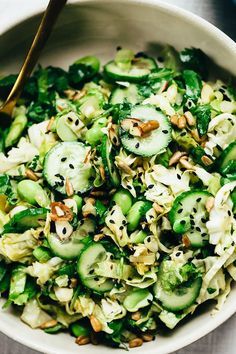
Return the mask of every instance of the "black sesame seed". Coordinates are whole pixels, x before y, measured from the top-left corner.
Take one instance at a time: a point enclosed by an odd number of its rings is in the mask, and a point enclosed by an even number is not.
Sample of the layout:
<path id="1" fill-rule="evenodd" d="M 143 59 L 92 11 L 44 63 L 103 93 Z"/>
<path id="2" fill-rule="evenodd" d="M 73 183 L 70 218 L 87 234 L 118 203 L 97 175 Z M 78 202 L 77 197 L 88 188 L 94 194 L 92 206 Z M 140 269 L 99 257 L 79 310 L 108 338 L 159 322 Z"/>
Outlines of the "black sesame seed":
<path id="1" fill-rule="evenodd" d="M 147 239 L 147 242 L 150 243 L 151 242 L 151 238 L 150 235 Z"/>
<path id="2" fill-rule="evenodd" d="M 60 182 L 58 182 L 58 186 L 63 187 L 64 186 L 64 182 L 62 181 Z"/>
<path id="3" fill-rule="evenodd" d="M 73 119 L 70 117 L 66 118 L 71 122 L 73 122 Z"/>
<path id="4" fill-rule="evenodd" d="M 154 184 L 150 184 L 149 186 L 148 184 L 148 189 L 152 189 L 154 186 Z"/>
<path id="5" fill-rule="evenodd" d="M 197 209 L 195 208 L 193 208 L 193 210 L 196 214 L 197 213 Z"/>
<path id="6" fill-rule="evenodd" d="M 207 236 L 207 233 L 202 233 L 201 235 L 202 237 Z"/>
<path id="7" fill-rule="evenodd" d="M 176 258 L 177 257 L 181 255 L 181 252 L 177 252 L 176 254 Z"/>
<path id="8" fill-rule="evenodd" d="M 190 219 L 194 219 L 194 217 L 191 213 L 190 218 Z"/>
<path id="9" fill-rule="evenodd" d="M 79 121 L 78 118 L 75 122 L 75 125 L 78 126 L 79 125 Z"/>
<path id="10" fill-rule="evenodd" d="M 207 219 L 203 218 L 201 218 L 202 223 L 206 223 L 207 221 Z"/>
<path id="11" fill-rule="evenodd" d="M 177 173 L 177 177 L 180 181 L 181 180 L 181 176 L 178 174 Z"/>
<path id="12" fill-rule="evenodd" d="M 93 274 L 94 273 L 94 269 L 93 269 L 89 271 L 89 274 Z"/>
<path id="13" fill-rule="evenodd" d="M 121 46 L 117 46 L 116 49 L 118 51 L 122 49 L 122 47 Z"/>
<path id="14" fill-rule="evenodd" d="M 65 236 L 67 230 L 66 230 L 65 226 L 62 230 L 62 232 Z"/>
<path id="15" fill-rule="evenodd" d="M 111 219 L 108 221 L 112 224 L 115 224 L 115 221 Z"/>
<path id="16" fill-rule="evenodd" d="M 230 217 L 231 215 L 231 211 L 229 209 L 228 212 L 227 212 Z"/>
<path id="17" fill-rule="evenodd" d="M 130 191 L 132 188 L 132 186 L 128 185 L 127 186 L 127 187 Z"/>
<path id="18" fill-rule="evenodd" d="M 74 169 L 74 165 L 73 164 L 69 164 L 69 167 L 72 169 Z"/>
<path id="19" fill-rule="evenodd" d="M 196 227 L 196 231 L 201 232 L 201 228 L 200 227 Z"/>
<path id="20" fill-rule="evenodd" d="M 135 146 L 135 148 L 137 148 L 138 149 L 140 145 L 138 142 Z"/>
<path id="21" fill-rule="evenodd" d="M 168 130 L 163 130 L 161 131 L 165 134 L 168 134 Z"/>
<path id="22" fill-rule="evenodd" d="M 180 136 L 185 136 L 187 134 L 186 131 L 184 131 L 180 133 Z"/>
<path id="23" fill-rule="evenodd" d="M 182 225 L 183 225 L 187 222 L 185 220 L 181 220 L 180 223 Z"/>
<path id="24" fill-rule="evenodd" d="M 193 219 L 191 219 L 190 222 L 191 225 L 195 225 L 195 223 Z"/>
<path id="25" fill-rule="evenodd" d="M 122 224 L 125 225 L 126 225 L 126 220 L 122 220 Z"/>
<path id="26" fill-rule="evenodd" d="M 124 228 L 124 226 L 122 224 L 119 228 L 119 230 L 123 230 Z"/>
<path id="27" fill-rule="evenodd" d="M 96 281 L 99 281 L 99 278 L 97 277 L 95 277 L 94 280 L 94 281 L 98 282 Z"/>
<path id="28" fill-rule="evenodd" d="M 183 211 L 183 209 L 181 208 L 176 212 L 179 214 L 181 214 Z"/>
<path id="29" fill-rule="evenodd" d="M 58 172 L 56 175 L 55 173 L 55 177 L 56 177 L 60 178 L 61 176 Z"/>
<path id="30" fill-rule="evenodd" d="M 138 127 L 138 123 L 136 122 L 134 122 L 133 125 L 133 127 Z"/>
<path id="31" fill-rule="evenodd" d="M 67 157 L 63 157 L 62 159 L 61 157 L 61 162 L 65 162 L 67 159 Z"/>
<path id="32" fill-rule="evenodd" d="M 200 197 L 196 199 L 196 203 L 197 201 L 198 203 L 203 199 Z"/>
<path id="33" fill-rule="evenodd" d="M 116 210 L 112 210 L 111 215 L 113 215 L 115 211 Z"/>

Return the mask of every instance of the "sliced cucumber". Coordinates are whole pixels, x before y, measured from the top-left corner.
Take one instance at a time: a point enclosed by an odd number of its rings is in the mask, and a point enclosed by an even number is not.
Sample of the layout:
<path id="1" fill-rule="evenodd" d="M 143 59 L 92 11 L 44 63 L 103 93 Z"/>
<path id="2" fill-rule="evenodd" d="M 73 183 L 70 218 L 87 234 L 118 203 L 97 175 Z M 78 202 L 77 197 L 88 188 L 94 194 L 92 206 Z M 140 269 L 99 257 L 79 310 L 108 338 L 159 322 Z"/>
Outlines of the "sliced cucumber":
<path id="1" fill-rule="evenodd" d="M 236 141 L 234 141 L 223 151 L 219 159 L 218 164 L 220 173 L 224 175 L 225 177 L 227 174 L 227 166 L 234 165 L 234 171 L 228 171 L 229 174 L 234 173 L 236 172 Z"/>
<path id="2" fill-rule="evenodd" d="M 192 247 L 202 247 L 207 243 L 209 235 L 206 226 L 206 222 L 208 219 L 208 213 L 206 209 L 205 204 L 207 200 L 211 195 L 209 192 L 200 190 L 193 190 L 184 192 L 177 197 L 174 202 L 172 208 L 169 213 L 169 219 L 175 232 L 181 234 L 185 234 L 188 238 L 190 242 Z"/>
<path id="3" fill-rule="evenodd" d="M 150 105 L 138 105 L 131 110 L 131 118 L 139 119 L 143 121 L 156 120 L 159 124 L 159 128 L 152 131 L 148 137 L 135 137 L 124 131 L 121 127 L 120 131 L 121 141 L 125 149 L 138 155 L 145 156 L 150 156 L 163 153 L 171 140 L 171 128 L 170 123 L 166 116 L 161 112 L 157 111 L 155 107 Z"/>
<path id="4" fill-rule="evenodd" d="M 59 257 L 63 259 L 70 260 L 78 257 L 82 250 L 85 246 L 85 244 L 81 242 L 81 238 L 76 237 L 76 235 L 72 236 L 69 240 L 65 241 L 62 242 L 56 234 L 51 233 L 48 237 L 48 242 L 51 249 L 54 254 Z"/>
<path id="5" fill-rule="evenodd" d="M 119 87 L 115 89 L 112 93 L 110 97 L 110 103 L 114 105 L 116 104 L 120 104 L 126 102 L 128 102 L 134 105 L 142 101 L 142 96 L 139 94 L 137 86 L 135 84 L 131 84 L 127 87 L 123 88 Z"/>
<path id="6" fill-rule="evenodd" d="M 91 243 L 86 249 L 82 251 L 77 264 L 77 271 L 83 285 L 97 292 L 106 292 L 112 289 L 114 285 L 113 281 L 106 278 L 96 275 L 96 271 L 95 273 L 97 263 L 98 263 L 106 259 L 106 252 L 105 248 L 101 244 L 97 243 Z"/>
<path id="7" fill-rule="evenodd" d="M 162 304 L 163 308 L 169 311 L 173 312 L 177 312 L 185 309 L 191 306 L 196 300 L 199 295 L 202 283 L 202 279 L 203 278 L 199 277 L 194 280 L 190 286 L 179 286 L 176 290 L 172 292 L 168 292 L 163 289 L 159 280 L 154 286 L 154 292 L 155 296 Z"/>
<path id="8" fill-rule="evenodd" d="M 105 171 L 109 179 L 110 181 L 111 179 L 112 184 L 117 187 L 120 185 L 120 177 L 116 167 L 114 164 L 114 161 L 112 151 L 112 145 L 108 137 L 106 136 L 104 136 L 102 140 L 102 145 L 101 149 L 102 155 L 102 160 L 104 165 Z"/>
<path id="9" fill-rule="evenodd" d="M 85 157 L 89 151 L 89 147 L 86 147 L 83 143 L 79 142 L 64 142 L 62 143 L 57 143 L 54 147 L 50 149 L 45 158 L 43 172 L 45 177 L 47 181 L 54 189 L 63 194 L 66 194 L 65 186 L 67 177 L 71 183 L 75 193 L 81 192 L 81 193 L 85 192 L 91 188 L 91 180 L 93 173 L 92 166 L 84 164 Z"/>
<path id="10" fill-rule="evenodd" d="M 45 221 L 47 214 L 48 210 L 45 208 L 31 208 L 24 210 L 14 215 L 10 221 L 6 224 L 5 223 L 3 233 L 20 232 L 27 230 L 31 228 L 36 228 L 42 225 L 42 222 Z"/>
<path id="11" fill-rule="evenodd" d="M 139 58 L 135 58 L 132 63 L 131 68 L 127 70 L 120 66 L 115 61 L 111 61 L 106 64 L 104 68 L 104 71 L 107 76 L 111 79 L 115 81 L 119 81 L 138 82 L 145 80 L 147 78 L 151 71 L 157 68 L 157 66 L 153 58 L 145 58 L 141 57 Z"/>
<path id="12" fill-rule="evenodd" d="M 77 141 L 78 139 L 76 135 L 69 126 L 68 121 L 68 119 L 72 119 L 71 117 L 73 114 L 73 118 L 77 115 L 73 112 L 70 112 L 66 114 L 59 117 L 58 118 L 56 122 L 56 132 L 59 137 L 62 141 Z"/>

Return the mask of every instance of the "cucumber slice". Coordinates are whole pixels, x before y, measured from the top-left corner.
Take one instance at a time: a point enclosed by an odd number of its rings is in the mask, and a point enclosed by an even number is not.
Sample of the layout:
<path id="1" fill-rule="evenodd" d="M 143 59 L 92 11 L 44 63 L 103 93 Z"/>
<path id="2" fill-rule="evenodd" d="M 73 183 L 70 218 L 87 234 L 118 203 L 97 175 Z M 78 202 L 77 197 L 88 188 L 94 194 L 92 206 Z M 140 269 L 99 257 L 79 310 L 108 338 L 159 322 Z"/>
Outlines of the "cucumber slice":
<path id="1" fill-rule="evenodd" d="M 105 171 L 109 179 L 110 181 L 111 179 L 112 184 L 117 187 L 120 185 L 120 177 L 116 167 L 114 164 L 113 156 L 112 151 L 112 145 L 108 137 L 106 136 L 104 136 L 102 140 L 101 152 L 102 160 L 104 165 Z"/>
<path id="2" fill-rule="evenodd" d="M 102 262 L 106 257 L 106 250 L 101 244 L 95 243 L 91 243 L 86 249 L 82 251 L 77 264 L 77 271 L 83 285 L 97 292 L 105 292 L 109 291 L 113 288 L 114 284 L 112 280 L 108 280 L 104 277 L 98 276 L 96 274 L 96 267 L 97 263 Z"/>
<path id="3" fill-rule="evenodd" d="M 56 122 L 56 132 L 59 137 L 62 141 L 77 141 L 78 139 L 76 135 L 70 128 L 68 124 L 68 117 L 70 120 L 70 115 L 77 115 L 73 112 L 70 112 L 66 114 L 59 117 Z"/>
<path id="4" fill-rule="evenodd" d="M 66 260 L 71 260 L 78 257 L 85 245 L 85 244 L 81 242 L 81 238 L 72 235 L 72 236 L 69 240 L 62 242 L 56 234 L 51 233 L 48 237 L 48 242 L 51 249 L 54 254 L 59 257 Z"/>
<path id="5" fill-rule="evenodd" d="M 159 122 L 159 128 L 152 131 L 148 137 L 135 137 L 131 135 L 122 129 L 120 130 L 121 141 L 125 149 L 138 155 L 143 156 L 150 156 L 163 153 L 171 140 L 171 126 L 169 121 L 165 115 L 161 112 L 156 110 L 155 106 L 147 105 L 138 105 L 131 110 L 131 117 L 139 119 L 145 122 L 149 120 L 155 120 Z"/>
<path id="6" fill-rule="evenodd" d="M 42 222 L 46 220 L 46 218 L 48 210 L 45 208 L 31 208 L 24 210 L 14 215 L 10 221 L 6 224 L 5 223 L 3 233 L 20 232 L 22 232 L 31 228 L 36 228 L 42 225 Z"/>
<path id="7" fill-rule="evenodd" d="M 85 157 L 89 151 L 89 147 L 86 147 L 83 143 L 79 142 L 64 142 L 57 144 L 49 150 L 45 157 L 43 173 L 47 181 L 54 189 L 63 194 L 66 194 L 65 186 L 66 178 L 70 181 L 73 187 L 75 194 L 79 192 L 83 193 L 91 188 L 91 180 L 93 173 L 92 166 L 84 164 Z"/>
<path id="8" fill-rule="evenodd" d="M 169 213 L 169 219 L 174 231 L 181 234 L 185 234 L 188 238 L 190 242 L 192 247 L 201 247 L 205 245 L 208 240 L 208 231 L 205 225 L 208 218 L 208 213 L 205 207 L 205 204 L 208 198 L 212 196 L 209 192 L 200 190 L 193 190 L 184 192 L 177 197 L 174 202 L 172 208 Z"/>
<path id="9" fill-rule="evenodd" d="M 146 212 L 152 207 L 152 203 L 151 203 L 148 201 L 137 201 L 137 202 L 133 204 L 128 213 L 126 217 L 127 219 L 128 227 L 127 225 L 128 231 L 134 231 L 139 226 L 141 218 L 145 216 Z"/>
<path id="10" fill-rule="evenodd" d="M 104 68 L 104 71 L 107 76 L 111 79 L 115 81 L 126 81 L 136 83 L 136 82 L 140 82 L 146 79 L 151 72 L 153 70 L 157 68 L 157 66 L 153 58 L 145 58 L 141 57 L 139 58 L 135 58 L 135 60 L 132 64 L 130 69 L 126 70 L 120 66 L 115 61 L 111 61 L 106 64 Z"/>
<path id="11" fill-rule="evenodd" d="M 226 176 L 227 174 L 226 170 L 227 166 L 231 163 L 232 165 L 234 162 L 234 166 L 236 166 L 236 141 L 234 141 L 223 151 L 219 159 L 218 164 L 219 170 L 222 175 Z M 229 171 L 229 173 L 235 172 L 234 173 L 236 172 L 236 171 Z"/>
<path id="12" fill-rule="evenodd" d="M 203 278 L 199 277 L 194 280 L 190 286 L 181 286 L 173 292 L 168 292 L 163 289 L 159 281 L 154 285 L 154 292 L 155 296 L 162 304 L 163 308 L 169 311 L 173 312 L 177 312 L 185 309 L 191 306 L 196 300 L 199 295 L 201 289 L 202 283 L 202 279 Z"/>
<path id="13" fill-rule="evenodd" d="M 125 102 L 128 102 L 134 105 L 142 101 L 142 96 L 139 94 L 137 86 L 134 84 L 130 84 L 128 87 L 124 88 L 119 87 L 115 89 L 112 93 L 110 97 L 110 103 L 114 105 L 117 104 L 121 104 Z"/>

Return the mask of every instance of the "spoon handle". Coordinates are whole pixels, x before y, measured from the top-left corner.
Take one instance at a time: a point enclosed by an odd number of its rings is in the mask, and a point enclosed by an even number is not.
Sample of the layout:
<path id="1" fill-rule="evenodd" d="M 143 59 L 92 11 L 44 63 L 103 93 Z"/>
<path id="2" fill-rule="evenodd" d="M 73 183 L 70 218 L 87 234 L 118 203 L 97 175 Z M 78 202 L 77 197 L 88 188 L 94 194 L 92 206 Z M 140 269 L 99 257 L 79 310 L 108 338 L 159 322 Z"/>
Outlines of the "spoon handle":
<path id="1" fill-rule="evenodd" d="M 3 111 L 8 114 L 11 115 L 13 109 L 21 93 L 26 82 L 35 66 L 49 36 L 56 21 L 59 14 L 63 8 L 67 0 L 50 0 L 47 8 L 44 14 L 32 44 L 23 64 L 16 81 L 4 105 Z"/>

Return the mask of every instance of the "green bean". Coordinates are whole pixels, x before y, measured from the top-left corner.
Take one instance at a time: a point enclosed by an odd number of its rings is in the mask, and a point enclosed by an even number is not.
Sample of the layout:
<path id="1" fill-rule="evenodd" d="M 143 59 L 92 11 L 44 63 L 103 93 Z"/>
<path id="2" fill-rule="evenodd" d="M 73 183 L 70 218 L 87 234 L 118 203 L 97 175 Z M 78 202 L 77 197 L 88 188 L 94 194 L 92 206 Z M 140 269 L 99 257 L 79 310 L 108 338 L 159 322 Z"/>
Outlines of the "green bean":
<path id="1" fill-rule="evenodd" d="M 9 131 L 5 139 L 5 147 L 10 147 L 17 143 L 17 142 L 21 136 L 27 124 L 27 118 L 25 114 L 25 109 L 23 106 L 16 109 L 16 116 L 10 127 Z"/>
<path id="2" fill-rule="evenodd" d="M 76 322 L 72 324 L 70 328 L 72 333 L 75 337 L 84 336 L 88 336 L 89 334 L 89 329 L 83 325 L 77 322 Z"/>
<path id="3" fill-rule="evenodd" d="M 104 134 L 101 129 L 106 126 L 107 122 L 107 118 L 103 117 L 101 117 L 95 121 L 90 129 L 86 132 L 86 136 L 85 137 L 88 143 L 92 146 L 94 146 L 98 144 L 101 140 Z"/>
<path id="4" fill-rule="evenodd" d="M 46 207 L 48 206 L 50 202 L 48 197 L 46 193 L 42 187 L 36 182 L 31 180 L 22 180 L 24 181 L 19 182 L 17 187 L 17 191 L 20 198 L 30 204 L 34 205 L 38 205 L 42 207 Z"/>
<path id="5" fill-rule="evenodd" d="M 77 60 L 74 64 L 85 64 L 83 65 L 90 66 L 93 70 L 93 72 L 94 74 L 98 72 L 100 68 L 100 62 L 97 57 L 93 56 L 86 56 Z"/>
<path id="6" fill-rule="evenodd" d="M 132 206 L 132 196 L 129 191 L 128 191 L 124 189 L 119 189 L 114 195 L 112 199 L 118 205 L 119 205 L 121 209 L 123 214 L 126 216 Z"/>
<path id="7" fill-rule="evenodd" d="M 78 213 L 81 212 L 83 203 L 83 201 L 82 197 L 78 195 L 75 195 L 72 197 L 73 201 L 74 199 L 77 205 Z"/>

